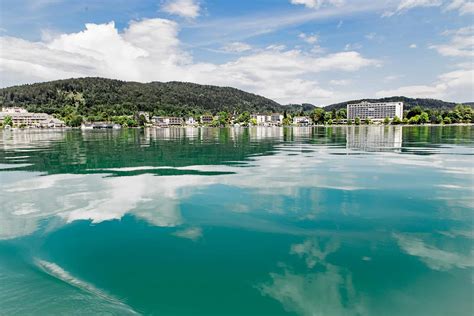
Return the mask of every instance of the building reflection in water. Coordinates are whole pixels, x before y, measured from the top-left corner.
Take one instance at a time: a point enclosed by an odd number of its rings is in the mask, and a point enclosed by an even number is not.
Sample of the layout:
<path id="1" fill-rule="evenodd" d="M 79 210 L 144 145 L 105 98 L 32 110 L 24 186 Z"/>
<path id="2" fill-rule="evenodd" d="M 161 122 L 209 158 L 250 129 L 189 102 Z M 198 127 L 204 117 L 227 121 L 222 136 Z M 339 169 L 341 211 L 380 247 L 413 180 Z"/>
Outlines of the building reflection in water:
<path id="1" fill-rule="evenodd" d="M 397 152 L 401 151 L 402 143 L 402 126 L 353 126 L 347 128 L 346 147 L 347 149 L 379 152 L 386 151 L 393 151 Z"/>

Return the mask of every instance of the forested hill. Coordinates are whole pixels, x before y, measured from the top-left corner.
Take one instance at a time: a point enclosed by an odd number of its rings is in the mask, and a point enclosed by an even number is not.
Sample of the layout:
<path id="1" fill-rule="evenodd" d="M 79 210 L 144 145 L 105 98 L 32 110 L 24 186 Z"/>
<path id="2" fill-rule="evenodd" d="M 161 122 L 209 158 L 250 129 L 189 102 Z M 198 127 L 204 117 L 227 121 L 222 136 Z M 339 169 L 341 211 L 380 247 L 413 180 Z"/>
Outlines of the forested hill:
<path id="1" fill-rule="evenodd" d="M 99 78 L 78 78 L 17 86 L 0 89 L 0 105 L 24 107 L 33 112 L 61 113 L 65 106 L 74 107 L 77 112 L 84 115 L 103 112 L 113 115 L 123 115 L 132 114 L 138 111 L 146 111 L 158 114 L 178 115 L 183 116 L 194 113 L 198 114 L 207 112 L 214 113 L 225 111 L 230 113 L 247 111 L 251 112 L 274 111 L 280 111 L 284 108 L 275 101 L 230 87 L 221 87 L 180 82 L 161 82 L 141 83 Z"/>
<path id="2" fill-rule="evenodd" d="M 404 109 L 408 110 L 416 106 L 419 106 L 425 109 L 451 109 L 455 107 L 457 103 L 447 102 L 435 99 L 417 98 L 410 98 L 401 96 L 395 97 L 389 97 L 377 99 L 368 99 L 354 100 L 330 105 L 323 107 L 327 111 L 332 111 L 333 109 L 337 110 L 345 108 L 348 103 L 359 103 L 363 101 L 372 102 L 404 102 Z"/>
<path id="3" fill-rule="evenodd" d="M 77 78 L 10 87 L 0 89 L 0 106 L 17 106 L 24 107 L 32 112 L 44 112 L 52 114 L 56 113 L 64 117 L 72 113 L 87 116 L 96 115 L 102 113 L 105 117 L 117 115 L 132 115 L 139 111 L 145 111 L 159 115 L 170 115 L 181 116 L 210 113 L 215 114 L 221 111 L 232 113 L 240 113 L 247 111 L 252 113 L 261 112 L 282 112 L 294 113 L 311 112 L 315 107 L 310 104 L 296 104 L 282 105 L 267 98 L 230 87 L 222 87 L 182 82 L 163 82 L 140 83 L 101 78 Z M 355 103 L 363 101 L 375 102 L 404 101 L 406 111 L 415 106 L 420 106 L 425 109 L 452 109 L 457 104 L 433 99 L 416 99 L 404 97 L 388 97 L 390 98 L 357 100 L 335 104 L 324 107 L 326 111 L 338 110 L 345 108 L 347 103 Z"/>

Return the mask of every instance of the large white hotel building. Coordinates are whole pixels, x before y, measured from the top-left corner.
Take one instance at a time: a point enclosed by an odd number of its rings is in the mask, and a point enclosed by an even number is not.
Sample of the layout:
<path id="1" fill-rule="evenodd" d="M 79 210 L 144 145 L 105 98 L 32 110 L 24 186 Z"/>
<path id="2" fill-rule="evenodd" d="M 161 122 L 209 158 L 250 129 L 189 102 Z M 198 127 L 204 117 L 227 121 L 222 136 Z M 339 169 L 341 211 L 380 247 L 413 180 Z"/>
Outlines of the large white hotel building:
<path id="1" fill-rule="evenodd" d="M 347 104 L 347 118 L 353 120 L 358 117 L 362 120 L 368 119 L 376 121 L 382 121 L 387 117 L 392 120 L 396 116 L 401 119 L 403 118 L 403 102 L 392 102 L 370 103 L 365 101 L 360 103 L 354 104 Z"/>

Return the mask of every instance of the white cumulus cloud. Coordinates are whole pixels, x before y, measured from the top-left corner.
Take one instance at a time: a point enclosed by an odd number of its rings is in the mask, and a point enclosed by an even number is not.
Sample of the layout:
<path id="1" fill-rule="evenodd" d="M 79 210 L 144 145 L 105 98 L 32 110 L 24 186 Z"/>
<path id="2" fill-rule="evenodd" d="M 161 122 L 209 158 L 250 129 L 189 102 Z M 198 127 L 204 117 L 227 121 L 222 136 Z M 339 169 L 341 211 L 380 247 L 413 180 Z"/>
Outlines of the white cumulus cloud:
<path id="1" fill-rule="evenodd" d="M 177 23 L 169 20 L 156 18 L 130 22 L 129 26 L 122 31 L 118 30 L 113 22 L 102 24 L 87 24 L 82 32 L 53 35 L 47 41 L 33 42 L 11 37 L 0 37 L 0 46 L 5 49 L 0 50 L 0 77 L 2 86 L 65 78 L 85 76 L 96 76 L 144 82 L 153 81 L 170 81 L 175 80 L 235 87 L 272 98 L 282 103 L 295 102 L 322 102 L 334 101 L 336 93 L 321 86 L 316 78 L 323 72 L 353 72 L 368 67 L 380 65 L 377 60 L 367 58 L 354 51 L 348 51 L 326 54 L 307 52 L 278 45 L 272 45 L 265 49 L 252 51 L 247 55 L 222 63 L 196 62 L 190 53 L 183 49 L 179 37 L 179 27 Z M 246 51 L 249 47 L 242 43 L 232 43 L 233 50 Z"/>
<path id="2" fill-rule="evenodd" d="M 468 60 L 468 62 L 459 63 L 454 70 L 440 74 L 431 84 L 409 85 L 393 89 L 379 91 L 376 95 L 380 97 L 399 95 L 427 98 L 436 98 L 448 100 L 458 100 L 467 101 L 474 100 L 474 69 L 472 66 L 472 59 L 474 56 L 473 46 L 474 48 L 474 27 L 470 26 L 454 30 L 449 30 L 442 33 L 446 36 L 451 36 L 450 42 L 445 44 L 431 45 L 430 48 L 436 50 L 441 56 L 454 57 Z"/>
<path id="3" fill-rule="evenodd" d="M 387 90 L 383 90 L 376 93 L 377 97 L 397 96 L 401 96 L 425 98 L 434 98 L 448 100 L 458 99 L 469 100 L 474 100 L 474 69 L 470 68 L 465 69 L 459 69 L 439 75 L 436 81 L 431 84 L 425 85 L 417 85 L 403 86 L 395 89 Z"/>
<path id="4" fill-rule="evenodd" d="M 442 33 L 447 36 L 451 35 L 451 40 L 449 43 L 436 45 L 431 45 L 430 48 L 437 50 L 438 53 L 444 56 L 457 57 L 474 57 L 474 26 L 469 26 L 454 30 L 450 30 Z"/>
<path id="5" fill-rule="evenodd" d="M 187 18 L 197 18 L 200 14 L 200 6 L 198 2 L 194 0 L 168 0 L 163 4 L 162 9 L 164 12 L 180 16 Z"/>

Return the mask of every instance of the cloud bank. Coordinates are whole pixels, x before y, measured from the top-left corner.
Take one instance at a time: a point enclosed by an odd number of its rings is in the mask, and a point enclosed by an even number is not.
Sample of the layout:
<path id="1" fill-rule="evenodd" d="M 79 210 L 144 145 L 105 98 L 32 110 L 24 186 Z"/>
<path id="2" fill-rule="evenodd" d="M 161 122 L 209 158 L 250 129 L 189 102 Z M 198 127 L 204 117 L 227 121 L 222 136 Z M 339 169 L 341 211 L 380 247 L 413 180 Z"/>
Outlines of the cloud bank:
<path id="1" fill-rule="evenodd" d="M 381 62 L 363 56 L 356 51 L 344 51 L 324 55 L 272 46 L 250 52 L 244 56 L 240 55 L 233 60 L 223 63 L 195 62 L 191 53 L 183 49 L 179 37 L 179 26 L 176 22 L 165 19 L 156 18 L 130 22 L 123 31 L 119 31 L 113 22 L 102 24 L 86 24 L 85 30 L 75 33 L 51 35 L 48 40 L 34 42 L 12 37 L 0 37 L 0 72 L 2 79 L 2 86 L 65 78 L 87 76 L 95 76 L 144 82 L 153 81 L 185 81 L 235 87 L 269 97 L 283 103 L 313 100 L 325 101 L 334 99 L 334 92 L 323 88 L 314 78 L 316 74 L 327 72 L 354 72 L 363 68 L 377 66 Z M 226 50 L 239 52 L 250 51 L 251 46 L 237 42 L 228 46 Z"/>

